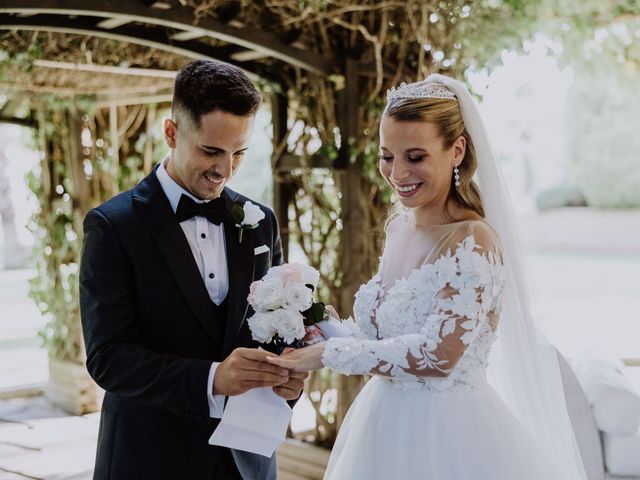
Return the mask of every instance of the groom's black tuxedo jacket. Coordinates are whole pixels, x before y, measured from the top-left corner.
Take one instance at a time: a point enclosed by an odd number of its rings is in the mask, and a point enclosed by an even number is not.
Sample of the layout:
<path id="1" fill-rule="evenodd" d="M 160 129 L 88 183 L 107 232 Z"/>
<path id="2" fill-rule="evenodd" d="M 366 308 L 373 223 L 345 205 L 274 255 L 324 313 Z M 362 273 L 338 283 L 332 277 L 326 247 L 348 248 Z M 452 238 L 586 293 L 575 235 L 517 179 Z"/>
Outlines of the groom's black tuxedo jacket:
<path id="1" fill-rule="evenodd" d="M 88 213 L 84 222 L 84 240 L 80 274 L 80 296 L 82 323 L 87 353 L 87 368 L 97 383 L 106 390 L 101 417 L 94 479 L 138 480 L 227 478 L 219 472 L 230 470 L 223 463 L 233 461 L 228 450 L 208 445 L 208 439 L 219 421 L 210 418 L 206 390 L 211 361 L 222 361 L 236 346 L 254 347 L 246 321 L 248 305 L 246 300 L 251 282 L 262 277 L 271 265 L 282 264 L 282 252 L 276 219 L 271 209 L 261 206 L 266 216 L 255 230 L 245 232 L 239 244 L 237 227 L 230 221 L 224 224 L 229 281 L 226 309 L 217 309 L 210 299 L 188 243 L 154 171 L 131 190 L 117 196 Z M 227 201 L 243 203 L 248 199 L 226 188 Z M 268 252 L 254 256 L 254 248 L 263 245 L 270 247 Z"/>

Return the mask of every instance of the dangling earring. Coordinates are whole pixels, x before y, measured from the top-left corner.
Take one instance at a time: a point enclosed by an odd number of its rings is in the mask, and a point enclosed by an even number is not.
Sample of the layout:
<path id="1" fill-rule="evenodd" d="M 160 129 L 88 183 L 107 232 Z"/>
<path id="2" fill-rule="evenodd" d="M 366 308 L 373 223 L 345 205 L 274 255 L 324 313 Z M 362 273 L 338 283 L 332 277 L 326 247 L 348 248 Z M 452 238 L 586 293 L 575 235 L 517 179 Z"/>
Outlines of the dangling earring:
<path id="1" fill-rule="evenodd" d="M 458 187 L 460 186 L 460 178 L 458 166 L 456 166 L 455 165 L 454 170 L 455 186 Z"/>

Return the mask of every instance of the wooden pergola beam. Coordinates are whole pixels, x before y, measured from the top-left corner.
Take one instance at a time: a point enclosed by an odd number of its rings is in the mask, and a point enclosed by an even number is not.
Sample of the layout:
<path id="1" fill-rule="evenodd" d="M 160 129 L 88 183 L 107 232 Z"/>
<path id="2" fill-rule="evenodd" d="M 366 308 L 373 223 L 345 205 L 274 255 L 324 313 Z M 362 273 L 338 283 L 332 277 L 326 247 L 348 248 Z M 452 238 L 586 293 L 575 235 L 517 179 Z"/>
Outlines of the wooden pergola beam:
<path id="1" fill-rule="evenodd" d="M 327 157 L 323 155 L 318 155 L 316 154 L 303 158 L 297 155 L 285 153 L 278 159 L 275 170 L 278 173 L 283 173 L 302 168 L 324 168 L 329 169 L 333 168 L 332 161 Z"/>
<path id="2" fill-rule="evenodd" d="M 238 62 L 242 62 L 251 61 L 267 57 L 266 55 L 260 52 L 249 50 L 245 50 L 235 53 L 231 54 L 230 57 L 234 60 Z"/>
<path id="3" fill-rule="evenodd" d="M 79 64 L 68 62 L 62 62 L 36 59 L 33 63 L 34 66 L 38 67 L 88 72 L 138 76 L 157 78 L 161 78 L 174 79 L 177 74 L 177 71 L 140 68 L 120 67 L 116 66 L 93 64 Z"/>
<path id="4" fill-rule="evenodd" d="M 30 118 L 7 117 L 7 116 L 0 115 L 0 124 L 13 124 L 27 127 L 32 128 L 37 128 L 37 123 L 34 119 Z"/>
<path id="5" fill-rule="evenodd" d="M 11 30 L 46 31 L 79 35 L 94 36 L 128 43 L 132 43 L 169 52 L 178 55 L 193 59 L 216 59 L 225 62 L 239 64 L 231 59 L 229 55 L 236 51 L 238 47 L 232 46 L 218 47 L 195 41 L 176 42 L 171 40 L 172 31 L 159 27 L 146 27 L 129 24 L 110 30 L 103 30 L 97 27 L 95 18 L 89 17 L 78 17 L 71 19 L 58 15 L 37 15 L 24 18 L 16 15 L 0 13 L 0 29 Z M 263 72 L 264 68 L 260 68 L 249 62 L 239 66 L 255 76 L 261 75 L 267 78 L 271 78 L 268 72 Z"/>
<path id="6" fill-rule="evenodd" d="M 144 105 L 145 104 L 170 104 L 173 98 L 172 94 L 159 94 L 157 95 L 144 95 L 128 97 L 108 98 L 98 98 L 96 102 L 96 108 L 107 108 L 113 105 L 118 106 Z"/>
<path id="7" fill-rule="evenodd" d="M 134 94 L 146 94 L 166 89 L 162 86 L 161 88 L 148 85 L 115 88 L 110 90 L 103 87 L 77 87 L 79 86 L 70 87 L 47 85 L 30 85 L 6 82 L 0 82 L 0 89 L 37 93 L 50 93 L 62 96 L 91 95 L 111 95 Z"/>
<path id="8" fill-rule="evenodd" d="M 124 17 L 130 21 L 184 31 L 204 30 L 209 37 L 256 51 L 290 64 L 318 74 L 327 75 L 333 72 L 333 65 L 329 60 L 313 52 L 284 45 L 276 36 L 252 27 L 242 27 L 222 23 L 211 17 L 198 18 L 196 27 L 193 9 L 186 7 L 173 7 L 169 9 L 150 8 L 140 3 L 132 1 L 124 1 L 52 0 L 5 0 L 0 7 L 0 13 L 20 15 L 38 13 L 36 17 L 46 14 L 62 16 L 86 16 L 111 19 Z M 68 22 L 70 28 L 76 20 Z M 96 26 L 96 30 L 102 30 Z"/>
<path id="9" fill-rule="evenodd" d="M 120 17 L 116 17 L 110 18 L 100 21 L 97 25 L 99 28 L 108 30 L 122 26 L 133 21 L 132 19 L 124 16 Z"/>

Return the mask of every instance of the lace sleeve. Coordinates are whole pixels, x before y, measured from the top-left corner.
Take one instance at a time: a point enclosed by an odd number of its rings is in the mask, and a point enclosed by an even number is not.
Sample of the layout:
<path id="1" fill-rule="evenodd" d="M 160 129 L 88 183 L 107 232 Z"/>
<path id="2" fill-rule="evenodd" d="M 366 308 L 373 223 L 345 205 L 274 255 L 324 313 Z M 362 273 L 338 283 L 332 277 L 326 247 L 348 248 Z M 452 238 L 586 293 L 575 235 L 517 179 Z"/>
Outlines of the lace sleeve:
<path id="1" fill-rule="evenodd" d="M 492 320 L 492 314 L 497 311 L 502 287 L 502 263 L 499 249 L 494 241 L 479 241 L 475 236 L 469 236 L 457 244 L 453 254 L 450 249 L 433 263 L 425 265 L 407 279 L 401 292 L 388 292 L 405 303 L 404 307 L 397 309 L 399 315 L 411 315 L 412 319 L 402 319 L 407 325 L 418 324 L 415 332 L 376 340 L 353 338 L 332 338 L 327 341 L 322 360 L 324 365 L 344 374 L 374 374 L 394 377 L 411 376 L 445 377 L 449 374 L 477 335 L 481 325 Z M 425 300 L 424 292 L 416 282 L 428 279 L 437 282 L 437 287 L 429 289 L 431 296 Z M 406 302 L 411 302 L 408 309 Z"/>

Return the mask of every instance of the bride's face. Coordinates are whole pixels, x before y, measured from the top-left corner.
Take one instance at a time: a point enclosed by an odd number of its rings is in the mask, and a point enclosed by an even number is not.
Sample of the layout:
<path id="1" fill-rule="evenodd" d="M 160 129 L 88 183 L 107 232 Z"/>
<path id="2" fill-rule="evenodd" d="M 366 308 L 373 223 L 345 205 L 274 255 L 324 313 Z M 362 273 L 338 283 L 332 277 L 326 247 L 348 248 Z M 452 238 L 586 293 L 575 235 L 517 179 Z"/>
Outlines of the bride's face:
<path id="1" fill-rule="evenodd" d="M 463 137 L 458 138 L 451 148 L 444 148 L 443 141 L 434 124 L 420 121 L 399 121 L 384 115 L 380 127 L 380 153 L 379 170 L 382 176 L 395 191 L 403 205 L 408 208 L 441 207 L 446 201 L 452 181 L 453 168 L 461 162 L 464 157 L 465 145 Z"/>

